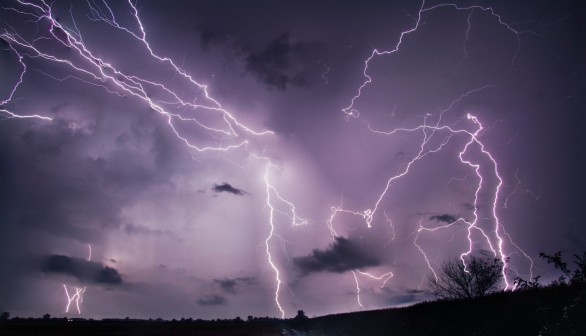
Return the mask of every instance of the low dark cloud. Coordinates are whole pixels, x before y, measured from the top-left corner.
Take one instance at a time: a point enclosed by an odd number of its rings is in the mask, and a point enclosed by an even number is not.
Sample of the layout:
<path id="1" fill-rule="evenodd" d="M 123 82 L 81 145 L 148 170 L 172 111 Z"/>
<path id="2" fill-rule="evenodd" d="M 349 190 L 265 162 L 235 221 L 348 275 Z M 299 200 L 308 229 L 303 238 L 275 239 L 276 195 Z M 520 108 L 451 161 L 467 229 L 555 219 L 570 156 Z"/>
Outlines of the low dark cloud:
<path id="1" fill-rule="evenodd" d="M 433 220 L 434 220 L 438 222 L 444 222 L 450 224 L 456 222 L 459 218 L 454 215 L 448 214 L 443 214 L 441 215 L 436 215 L 432 216 L 428 219 Z"/>
<path id="2" fill-rule="evenodd" d="M 283 90 L 291 86 L 297 87 L 306 85 L 305 68 L 303 59 L 310 50 L 313 49 L 314 43 L 306 42 L 298 42 L 292 41 L 289 34 L 286 33 L 279 36 L 269 43 L 264 49 L 257 52 L 250 53 L 246 58 L 246 69 L 260 81 L 270 86 Z"/>
<path id="3" fill-rule="evenodd" d="M 246 192 L 240 189 L 238 189 L 234 187 L 227 183 L 223 183 L 221 184 L 214 184 L 212 188 L 212 191 L 216 193 L 227 192 L 235 195 L 239 195 L 241 196 L 246 194 Z"/>
<path id="4" fill-rule="evenodd" d="M 115 285 L 122 284 L 123 280 L 119 272 L 115 269 L 97 262 L 84 260 L 84 259 L 68 257 L 68 256 L 54 254 L 48 256 L 42 261 L 41 270 L 46 273 L 54 273 L 70 275 L 76 278 L 81 282 L 87 282 L 100 284 Z"/>
<path id="5" fill-rule="evenodd" d="M 343 237 L 336 237 L 334 242 L 324 250 L 314 249 L 311 255 L 293 258 L 294 265 L 305 275 L 314 272 L 321 272 L 325 271 L 337 273 L 342 273 L 354 269 L 358 269 L 366 267 L 380 265 L 381 261 L 376 257 L 370 254 L 364 249 L 350 240 Z"/>
<path id="6" fill-rule="evenodd" d="M 236 294 L 236 287 L 244 285 L 251 285 L 257 280 L 253 277 L 240 277 L 236 278 L 228 279 L 230 278 L 220 279 L 214 279 L 214 283 L 215 283 L 225 292 L 232 294 Z"/>
<path id="7" fill-rule="evenodd" d="M 221 305 L 225 305 L 227 302 L 226 298 L 220 295 L 216 295 L 214 294 L 212 295 L 204 295 L 200 297 L 197 301 L 198 304 L 202 306 L 210 306 Z"/>

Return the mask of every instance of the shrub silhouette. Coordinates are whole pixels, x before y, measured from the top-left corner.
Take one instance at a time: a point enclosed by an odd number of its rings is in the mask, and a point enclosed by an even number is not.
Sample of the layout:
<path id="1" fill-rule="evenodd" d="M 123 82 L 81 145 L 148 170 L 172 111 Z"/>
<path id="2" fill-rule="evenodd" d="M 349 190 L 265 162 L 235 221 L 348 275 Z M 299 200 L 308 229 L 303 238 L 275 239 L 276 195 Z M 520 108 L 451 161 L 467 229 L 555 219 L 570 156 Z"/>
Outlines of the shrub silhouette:
<path id="1" fill-rule="evenodd" d="M 484 296 L 499 290 L 499 284 L 502 278 L 502 260 L 475 256 L 470 256 L 466 265 L 459 259 L 448 260 L 442 264 L 436 278 L 432 276 L 429 280 L 430 288 L 436 297 L 442 299 L 470 299 Z"/>
<path id="2" fill-rule="evenodd" d="M 552 255 L 541 252 L 538 256 L 546 260 L 548 264 L 552 263 L 556 269 L 559 269 L 563 274 L 552 284 L 557 285 L 561 285 L 569 283 L 571 285 L 586 284 L 586 252 L 583 252 L 582 256 L 575 254 L 574 255 L 576 267 L 573 272 L 569 269 L 567 263 L 562 260 L 562 251 L 558 251 Z"/>

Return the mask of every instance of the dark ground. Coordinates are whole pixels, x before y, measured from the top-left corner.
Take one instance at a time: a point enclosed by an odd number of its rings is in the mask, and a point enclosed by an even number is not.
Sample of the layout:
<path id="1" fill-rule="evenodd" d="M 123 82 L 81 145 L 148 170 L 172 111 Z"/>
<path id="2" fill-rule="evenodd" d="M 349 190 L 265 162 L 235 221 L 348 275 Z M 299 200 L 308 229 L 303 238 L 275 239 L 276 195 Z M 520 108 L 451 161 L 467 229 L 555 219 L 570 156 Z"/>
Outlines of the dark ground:
<path id="1" fill-rule="evenodd" d="M 440 301 L 421 303 L 410 307 L 332 315 L 308 319 L 298 319 L 280 320 L 274 319 L 247 321 L 121 321 L 65 321 L 61 319 L 14 319 L 0 322 L 0 335 L 46 335 L 50 336 L 73 335 L 158 335 L 422 335 L 586 335 L 586 285 L 572 286 L 564 285 L 500 293 L 472 300 Z"/>

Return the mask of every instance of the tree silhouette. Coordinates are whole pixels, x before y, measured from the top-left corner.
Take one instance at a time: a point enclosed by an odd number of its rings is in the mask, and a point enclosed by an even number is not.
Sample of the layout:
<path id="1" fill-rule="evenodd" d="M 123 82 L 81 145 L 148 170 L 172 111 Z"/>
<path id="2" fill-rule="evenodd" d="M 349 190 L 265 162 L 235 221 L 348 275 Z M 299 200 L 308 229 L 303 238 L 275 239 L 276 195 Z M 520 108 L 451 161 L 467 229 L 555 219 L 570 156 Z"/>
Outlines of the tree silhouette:
<path id="1" fill-rule="evenodd" d="M 566 280 L 571 284 L 586 284 L 586 252 L 583 252 L 582 256 L 575 254 L 574 255 L 575 260 L 574 263 L 576 267 L 573 272 L 568 268 L 567 262 L 563 261 L 561 251 L 558 251 L 552 255 L 549 255 L 543 252 L 539 253 L 539 256 L 547 261 L 548 264 L 552 263 L 556 269 L 559 269 L 563 274 L 560 278 L 552 283 L 555 285 L 561 285 L 566 284 Z"/>
<path id="2" fill-rule="evenodd" d="M 499 284 L 502 278 L 502 260 L 475 256 L 470 256 L 466 266 L 458 259 L 448 260 L 442 264 L 436 277 L 430 278 L 429 284 L 434 295 L 441 299 L 470 299 L 484 296 L 499 290 Z"/>
<path id="3" fill-rule="evenodd" d="M 8 312 L 3 312 L 0 316 L 0 321 L 8 321 L 10 318 L 10 313 Z"/>

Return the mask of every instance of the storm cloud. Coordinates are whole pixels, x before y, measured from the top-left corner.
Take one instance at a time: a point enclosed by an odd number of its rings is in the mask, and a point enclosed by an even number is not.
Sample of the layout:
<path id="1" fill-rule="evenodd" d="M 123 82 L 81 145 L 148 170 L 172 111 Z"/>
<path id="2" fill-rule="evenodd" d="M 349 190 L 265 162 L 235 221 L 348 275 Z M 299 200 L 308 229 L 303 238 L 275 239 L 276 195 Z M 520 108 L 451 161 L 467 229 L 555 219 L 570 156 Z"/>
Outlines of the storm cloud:
<path id="1" fill-rule="evenodd" d="M 489 250 L 499 241 L 495 234 L 509 234 L 502 241 L 512 269 L 529 275 L 532 267 L 544 270 L 543 279 L 556 275 L 536 257 L 543 250 L 581 253 L 586 243 L 584 198 L 586 145 L 582 138 L 586 106 L 584 91 L 583 12 L 578 1 L 483 1 L 481 5 L 495 10 L 474 10 L 466 0 L 439 7 L 406 0 L 369 3 L 354 1 L 141 1 L 135 4 L 146 35 L 143 39 L 132 3 L 109 1 L 74 2 L 55 0 L 46 16 L 36 18 L 44 9 L 13 0 L 0 7 L 0 104 L 0 222 L 0 305 L 15 316 L 60 315 L 67 302 L 62 286 L 87 286 L 81 317 L 117 316 L 226 318 L 240 315 L 275 316 L 280 313 L 274 302 L 276 275 L 290 286 L 280 287 L 279 300 L 288 318 L 300 308 L 315 316 L 359 309 L 351 270 L 361 269 L 377 276 L 393 271 L 394 277 L 381 289 L 382 282 L 357 273 L 362 303 L 374 309 L 424 300 L 427 294 L 407 291 L 430 274 L 423 251 L 438 264 L 469 249 L 469 241 L 457 218 L 475 218 L 488 237 L 473 230 L 474 252 Z M 82 70 L 37 55 L 34 50 L 11 40 L 11 36 L 33 44 L 42 52 L 71 62 Z M 83 36 L 88 53 L 102 60 L 86 61 L 68 40 Z M 120 28 L 96 16 L 115 17 Z M 10 113 L 47 117 L 19 119 Z M 307 219 L 308 225 L 295 225 L 297 217 Z M 89 243 L 94 259 L 87 261 Z M 450 229 L 426 230 L 451 224 Z M 478 135 L 468 146 L 470 132 Z M 129 289 L 108 291 L 104 287 Z"/>
<path id="2" fill-rule="evenodd" d="M 77 278 L 80 282 L 84 282 L 108 285 L 119 285 L 123 283 L 122 277 L 118 271 L 111 267 L 102 265 L 101 263 L 78 258 L 74 258 L 63 255 L 58 255 L 54 254 L 48 256 L 42 261 L 41 270 L 46 273 L 52 273 L 69 275 Z"/>
<path id="3" fill-rule="evenodd" d="M 451 214 L 443 214 L 441 215 L 435 215 L 430 217 L 429 220 L 434 220 L 438 222 L 444 222 L 450 224 L 455 222 L 460 218 L 456 216 Z"/>
<path id="4" fill-rule="evenodd" d="M 212 187 L 212 191 L 216 193 L 226 192 L 229 193 L 236 195 L 242 196 L 246 194 L 246 192 L 240 189 L 236 188 L 231 185 L 227 183 L 223 183 L 221 184 L 214 184 Z"/>
<path id="5" fill-rule="evenodd" d="M 252 74 L 260 81 L 270 86 L 283 90 L 291 86 L 297 87 L 306 85 L 306 82 L 304 65 L 301 60 L 304 53 L 312 48 L 315 44 L 306 42 L 292 41 L 290 34 L 284 33 L 273 40 L 263 49 L 256 52 L 250 53 L 246 59 L 246 66 L 248 71 Z"/>
<path id="6" fill-rule="evenodd" d="M 367 250 L 356 244 L 352 241 L 343 237 L 335 237 L 334 242 L 324 250 L 314 249 L 311 255 L 300 257 L 295 257 L 292 262 L 304 275 L 315 272 L 327 272 L 342 273 L 350 270 L 368 267 L 377 266 L 381 264 L 380 259 L 370 254 Z"/>

